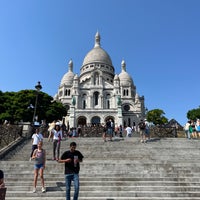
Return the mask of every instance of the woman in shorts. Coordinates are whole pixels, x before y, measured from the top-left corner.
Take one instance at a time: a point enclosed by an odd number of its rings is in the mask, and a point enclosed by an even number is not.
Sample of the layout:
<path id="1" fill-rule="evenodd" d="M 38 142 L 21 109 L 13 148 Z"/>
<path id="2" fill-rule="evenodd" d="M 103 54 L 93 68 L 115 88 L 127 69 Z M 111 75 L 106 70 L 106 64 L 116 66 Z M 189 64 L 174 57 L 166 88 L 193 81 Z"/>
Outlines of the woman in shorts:
<path id="1" fill-rule="evenodd" d="M 37 192 L 36 191 L 37 181 L 38 177 L 38 173 L 40 173 L 40 174 L 42 189 L 41 189 L 43 193 L 47 191 L 46 190 L 44 186 L 44 175 L 43 175 L 45 167 L 46 157 L 46 152 L 42 147 L 43 143 L 41 140 L 38 144 L 38 148 L 33 152 L 32 159 L 36 160 L 35 161 L 34 166 L 34 184 L 33 193 Z"/>

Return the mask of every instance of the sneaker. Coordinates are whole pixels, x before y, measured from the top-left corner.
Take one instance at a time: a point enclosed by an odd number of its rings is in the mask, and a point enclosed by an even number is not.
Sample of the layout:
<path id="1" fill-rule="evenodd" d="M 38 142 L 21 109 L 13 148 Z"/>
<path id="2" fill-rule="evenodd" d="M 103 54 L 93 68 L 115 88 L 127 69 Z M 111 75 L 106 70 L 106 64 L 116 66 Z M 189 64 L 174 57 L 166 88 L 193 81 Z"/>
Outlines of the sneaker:
<path id="1" fill-rule="evenodd" d="M 36 193 L 36 188 L 33 188 L 33 193 Z"/>
<path id="2" fill-rule="evenodd" d="M 42 193 L 45 193 L 46 191 L 46 190 L 43 186 L 41 190 L 42 190 Z"/>
<path id="3" fill-rule="evenodd" d="M 145 141 L 142 140 L 139 142 L 143 143 Z"/>

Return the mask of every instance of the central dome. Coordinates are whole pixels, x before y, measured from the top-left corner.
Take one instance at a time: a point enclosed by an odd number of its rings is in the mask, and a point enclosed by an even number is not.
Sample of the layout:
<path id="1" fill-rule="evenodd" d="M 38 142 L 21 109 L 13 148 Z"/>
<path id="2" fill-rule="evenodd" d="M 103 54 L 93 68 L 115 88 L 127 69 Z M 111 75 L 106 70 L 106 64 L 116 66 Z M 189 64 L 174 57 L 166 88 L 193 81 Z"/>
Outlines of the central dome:
<path id="1" fill-rule="evenodd" d="M 97 32 L 95 36 L 95 44 L 94 48 L 90 51 L 89 51 L 85 57 L 83 62 L 83 66 L 88 64 L 97 62 L 105 64 L 112 66 L 112 62 L 110 57 L 107 52 L 103 49 L 101 48 L 100 43 L 100 36 L 98 32 Z"/>
<path id="2" fill-rule="evenodd" d="M 112 66 L 112 62 L 110 58 L 110 57 L 107 52 L 100 47 L 96 47 L 94 48 L 87 54 L 85 58 L 84 57 L 83 65 L 88 65 L 86 64 L 97 62 L 107 64 L 111 66 Z"/>

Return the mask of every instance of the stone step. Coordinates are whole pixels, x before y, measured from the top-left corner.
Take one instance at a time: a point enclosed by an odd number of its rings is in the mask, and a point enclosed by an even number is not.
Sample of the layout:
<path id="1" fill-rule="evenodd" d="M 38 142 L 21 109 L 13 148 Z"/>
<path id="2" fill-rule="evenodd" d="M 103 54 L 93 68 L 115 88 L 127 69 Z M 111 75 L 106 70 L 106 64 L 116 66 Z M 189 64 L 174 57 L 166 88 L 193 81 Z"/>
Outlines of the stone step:
<path id="1" fill-rule="evenodd" d="M 97 190 L 106 192 L 111 191 L 111 192 L 126 191 L 130 191 L 135 192 L 140 191 L 138 192 L 145 191 L 151 191 L 155 192 L 158 191 L 173 192 L 171 191 L 178 192 L 189 192 L 200 191 L 200 186 L 194 185 L 186 186 L 180 185 L 182 186 L 165 186 L 167 185 L 160 186 L 156 185 L 152 186 L 152 185 L 143 186 L 139 185 L 140 186 L 128 185 L 123 185 L 122 181 L 121 183 L 120 181 L 120 186 L 112 185 L 111 184 L 108 188 L 108 185 L 88 185 L 86 186 L 81 183 L 81 191 L 97 191 Z M 64 182 L 61 184 L 59 184 L 55 185 L 55 183 L 51 185 L 46 185 L 46 191 L 49 192 L 54 192 L 65 191 L 65 186 Z M 32 192 L 33 186 L 27 185 L 26 185 L 22 187 L 18 185 L 13 188 L 8 188 L 8 192 L 11 193 L 15 191 L 18 192 Z M 39 192 L 40 190 L 39 184 L 38 183 L 38 187 L 37 188 Z M 73 187 L 72 190 L 73 192 Z"/>
<path id="2" fill-rule="evenodd" d="M 189 180 L 191 181 L 188 183 L 184 181 L 171 180 L 171 182 L 168 178 L 168 180 L 163 179 L 163 181 L 159 180 L 139 180 L 139 178 L 135 181 L 130 181 L 126 179 L 125 178 L 121 180 L 115 179 L 110 180 L 109 178 L 103 178 L 96 180 L 87 180 L 80 178 L 81 186 L 102 186 L 102 185 L 106 187 L 109 186 L 116 186 L 120 185 L 127 186 L 142 186 L 140 187 L 147 186 L 170 186 L 172 187 L 181 186 L 187 187 L 185 186 L 191 187 L 195 186 L 193 187 L 199 186 L 199 180 L 198 182 L 196 178 L 194 181 Z M 17 187 L 23 185 L 27 187 L 32 187 L 33 183 L 29 180 L 17 181 L 10 181 L 6 182 L 6 186 L 11 190 L 14 188 L 12 187 Z M 56 181 L 56 182 L 51 179 L 50 180 L 46 179 L 45 178 L 45 183 L 46 187 L 65 187 L 64 177 L 63 179 L 57 180 Z M 40 181 L 41 180 L 37 181 L 40 182 Z"/>
<path id="3" fill-rule="evenodd" d="M 110 157 L 110 154 L 113 150 L 112 157 L 110 158 L 117 159 L 119 158 L 119 155 L 123 158 L 141 159 L 139 158 L 146 159 L 157 158 L 164 160 L 169 157 L 170 158 L 174 160 L 174 156 L 176 156 L 178 157 L 176 158 L 181 160 L 185 158 L 192 159 L 191 157 L 191 153 L 193 157 L 199 160 L 199 158 L 197 152 L 189 153 L 188 151 L 186 154 L 185 150 L 173 152 L 173 149 L 172 149 L 168 151 L 165 148 L 165 152 L 160 152 L 158 151 L 163 151 L 163 149 L 151 151 L 151 149 L 146 148 L 146 150 L 138 149 L 140 148 L 131 150 L 131 152 L 126 151 L 126 148 L 122 153 L 122 150 L 120 151 L 115 150 L 111 148 L 109 149 L 102 149 L 104 148 L 99 149 L 95 149 L 85 150 L 82 148 L 81 150 L 84 154 L 85 157 L 93 158 L 97 159 L 106 158 L 106 159 Z M 20 161 L 27 160 L 30 158 L 30 151 L 29 149 L 28 154 L 23 153 L 19 153 L 17 152 L 18 155 L 14 155 L 12 158 L 12 159 L 19 158 L 16 160 L 22 160 Z M 47 159 L 52 159 L 52 149 L 45 149 L 47 154 Z M 62 150 L 61 148 L 61 154 L 67 149 Z M 94 151 L 98 151 L 99 152 L 95 154 Z M 185 152 L 185 154 L 183 157 L 183 153 Z M 197 149 L 197 151 L 200 150 L 200 149 Z M 161 157 L 159 158 L 160 155 Z"/>
<path id="4" fill-rule="evenodd" d="M 159 198 L 168 197 L 192 197 L 190 198 L 196 197 L 200 197 L 200 191 L 153 191 L 108 191 L 104 191 L 102 192 L 101 190 L 97 191 L 82 191 L 82 189 L 79 193 L 79 196 L 82 197 L 86 198 L 87 197 L 103 197 L 108 199 L 109 196 L 109 198 L 124 197 L 161 197 Z M 54 191 L 50 192 L 42 193 L 39 189 L 37 193 L 32 193 L 32 191 L 28 192 L 19 191 L 7 192 L 6 195 L 6 200 L 8 200 L 10 196 L 11 197 L 19 197 L 24 198 L 24 196 L 29 197 L 34 197 L 32 198 L 39 196 L 43 199 L 43 197 L 56 197 L 54 198 L 61 197 L 65 198 L 65 191 L 53 192 Z"/>
<path id="5" fill-rule="evenodd" d="M 186 182 L 184 183 L 198 182 L 200 181 L 200 177 L 188 176 L 174 176 L 174 174 L 171 174 L 171 176 L 165 176 L 167 177 L 160 176 L 160 178 L 157 174 L 151 175 L 153 174 L 150 174 L 146 176 L 144 175 L 140 175 L 130 178 L 130 175 L 128 179 L 127 177 L 126 179 L 127 175 L 123 177 L 120 175 L 121 178 L 120 179 L 124 181 L 128 181 L 139 182 L 137 181 L 150 182 L 158 181 L 167 182 L 171 181 L 176 182 Z M 94 177 L 89 179 L 87 178 L 82 178 L 80 175 L 80 180 L 87 181 L 92 183 L 91 180 L 97 180 L 101 182 L 108 181 L 118 181 L 117 177 L 119 177 L 119 173 L 118 175 L 117 173 L 115 177 L 108 177 L 110 176 L 100 178 L 95 176 L 92 176 Z M 31 184 L 33 180 L 33 174 L 32 177 L 20 177 L 24 179 L 22 179 L 13 177 L 14 178 L 6 178 L 5 180 L 9 183 L 17 181 L 28 182 Z M 46 182 L 50 181 L 55 180 L 55 184 L 57 182 L 64 182 L 64 178 L 60 176 L 59 178 L 52 176 L 53 177 L 48 176 L 50 177 L 45 177 Z M 188 185 L 190 185 L 189 183 Z"/>
<path id="6" fill-rule="evenodd" d="M 105 197 L 80 197 L 77 199 L 82 200 L 160 200 L 160 197 L 113 197 L 109 198 L 109 197 L 105 199 Z M 162 197 L 162 200 L 199 200 L 199 197 L 191 197 L 193 198 L 187 197 Z M 35 197 L 26 197 L 26 200 L 41 200 L 41 197 L 39 196 Z M 22 200 L 22 197 L 7 197 L 6 200 Z M 42 200 L 55 200 L 55 197 L 44 197 L 43 195 Z M 56 197 L 56 200 L 64 200 L 64 198 L 62 197 Z M 72 197 L 71 200 L 73 200 Z"/>
<path id="7" fill-rule="evenodd" d="M 154 157 L 154 151 L 155 152 L 159 151 L 160 155 L 165 156 L 172 157 L 173 160 L 174 154 L 180 157 L 179 159 L 184 159 L 185 156 L 191 158 L 191 154 L 199 159 L 198 155 L 198 151 L 193 151 L 195 147 L 200 150 L 199 144 L 199 140 L 190 143 L 186 140 L 180 140 L 175 146 L 173 139 L 168 139 L 164 142 L 159 142 L 143 144 L 138 143 L 134 145 L 134 139 L 128 142 L 125 140 L 118 142 L 103 143 L 100 141 L 95 142 L 95 140 L 89 138 L 88 141 L 84 141 L 84 145 L 80 143 L 82 143 L 83 138 L 78 138 L 76 142 L 81 144 L 77 146 L 83 151 L 85 156 L 89 156 L 92 158 L 102 158 L 102 156 L 107 158 L 112 150 L 116 153 L 111 155 L 117 159 L 119 154 L 125 158 L 131 158 L 136 159 L 141 157 L 145 157 L 149 158 Z M 20 159 L 25 160 L 24 158 L 29 158 L 31 149 L 31 143 L 28 143 L 23 149 L 23 153 L 21 150 L 21 154 L 17 152 L 15 157 Z M 52 152 L 52 144 L 47 142 L 45 138 L 44 146 L 47 151 L 47 155 L 51 158 Z M 70 141 L 62 142 L 61 149 L 61 153 L 68 148 Z M 159 157 L 156 153 L 155 156 Z M 91 141 L 93 144 L 90 145 Z M 183 155 L 183 150 L 185 155 Z M 163 160 L 166 158 L 164 156 Z M 165 151 L 162 149 L 165 148 Z M 103 152 L 103 155 L 100 153 Z M 172 150 L 175 149 L 175 151 Z"/>
<path id="8" fill-rule="evenodd" d="M 161 198 L 159 197 L 106 197 L 108 198 L 102 197 L 79 197 L 79 200 L 161 200 Z M 199 197 L 191 197 L 193 198 L 187 197 L 162 197 L 162 200 L 199 200 Z M 26 197 L 25 200 L 41 200 L 41 197 L 39 196 L 35 196 L 37 197 Z M 6 200 L 22 200 L 22 197 L 7 197 Z M 55 197 L 47 197 L 43 196 L 42 199 L 43 200 L 55 200 Z M 56 200 L 64 200 L 64 198 L 62 197 L 56 197 Z M 70 199 L 72 200 L 72 198 Z"/>
<path id="9" fill-rule="evenodd" d="M 139 163 L 133 162 L 126 163 L 119 160 L 120 161 L 113 161 L 109 163 L 100 162 L 96 161 L 89 162 L 89 161 L 82 163 L 81 162 L 81 167 L 82 173 L 84 173 L 91 172 L 96 174 L 101 173 L 103 169 L 105 174 L 120 172 L 123 174 L 130 173 L 135 173 L 139 172 L 148 173 L 165 173 L 163 172 L 170 173 L 174 172 L 179 173 L 200 173 L 200 163 L 176 163 L 172 164 L 166 163 L 147 163 L 143 162 Z M 22 161 L 18 162 L 16 161 L 11 162 L 7 161 L 6 163 L 1 162 L 1 168 L 4 169 L 5 173 L 10 170 L 12 170 L 20 168 L 24 168 L 25 169 L 22 173 L 21 171 L 20 174 L 27 174 L 32 170 L 33 172 L 33 167 L 34 163 L 29 163 L 28 161 L 24 162 Z M 64 168 L 63 164 L 53 163 L 49 163 L 47 160 L 46 164 L 46 168 L 45 173 L 54 173 L 58 171 L 58 173 L 63 173 Z M 101 170 L 101 171 L 97 171 L 97 169 Z"/>

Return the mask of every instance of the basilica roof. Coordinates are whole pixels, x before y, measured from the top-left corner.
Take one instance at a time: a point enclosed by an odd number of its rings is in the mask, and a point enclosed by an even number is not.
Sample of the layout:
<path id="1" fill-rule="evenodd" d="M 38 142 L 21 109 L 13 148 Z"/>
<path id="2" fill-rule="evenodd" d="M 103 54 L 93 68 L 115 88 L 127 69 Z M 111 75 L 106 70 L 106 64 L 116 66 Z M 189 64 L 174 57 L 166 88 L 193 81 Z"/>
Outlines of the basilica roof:
<path id="1" fill-rule="evenodd" d="M 65 74 L 64 75 L 61 81 L 61 85 L 65 84 L 66 85 L 72 85 L 75 74 L 73 72 L 73 62 L 74 61 L 70 60 L 68 65 L 69 67 L 69 69 L 67 73 Z"/>
<path id="2" fill-rule="evenodd" d="M 97 32 L 95 36 L 95 44 L 93 49 L 89 51 L 85 57 L 83 62 L 83 66 L 91 63 L 97 63 L 97 62 L 105 64 L 112 66 L 112 62 L 110 57 L 106 51 L 102 48 L 101 49 L 100 40 L 100 34 Z"/>

